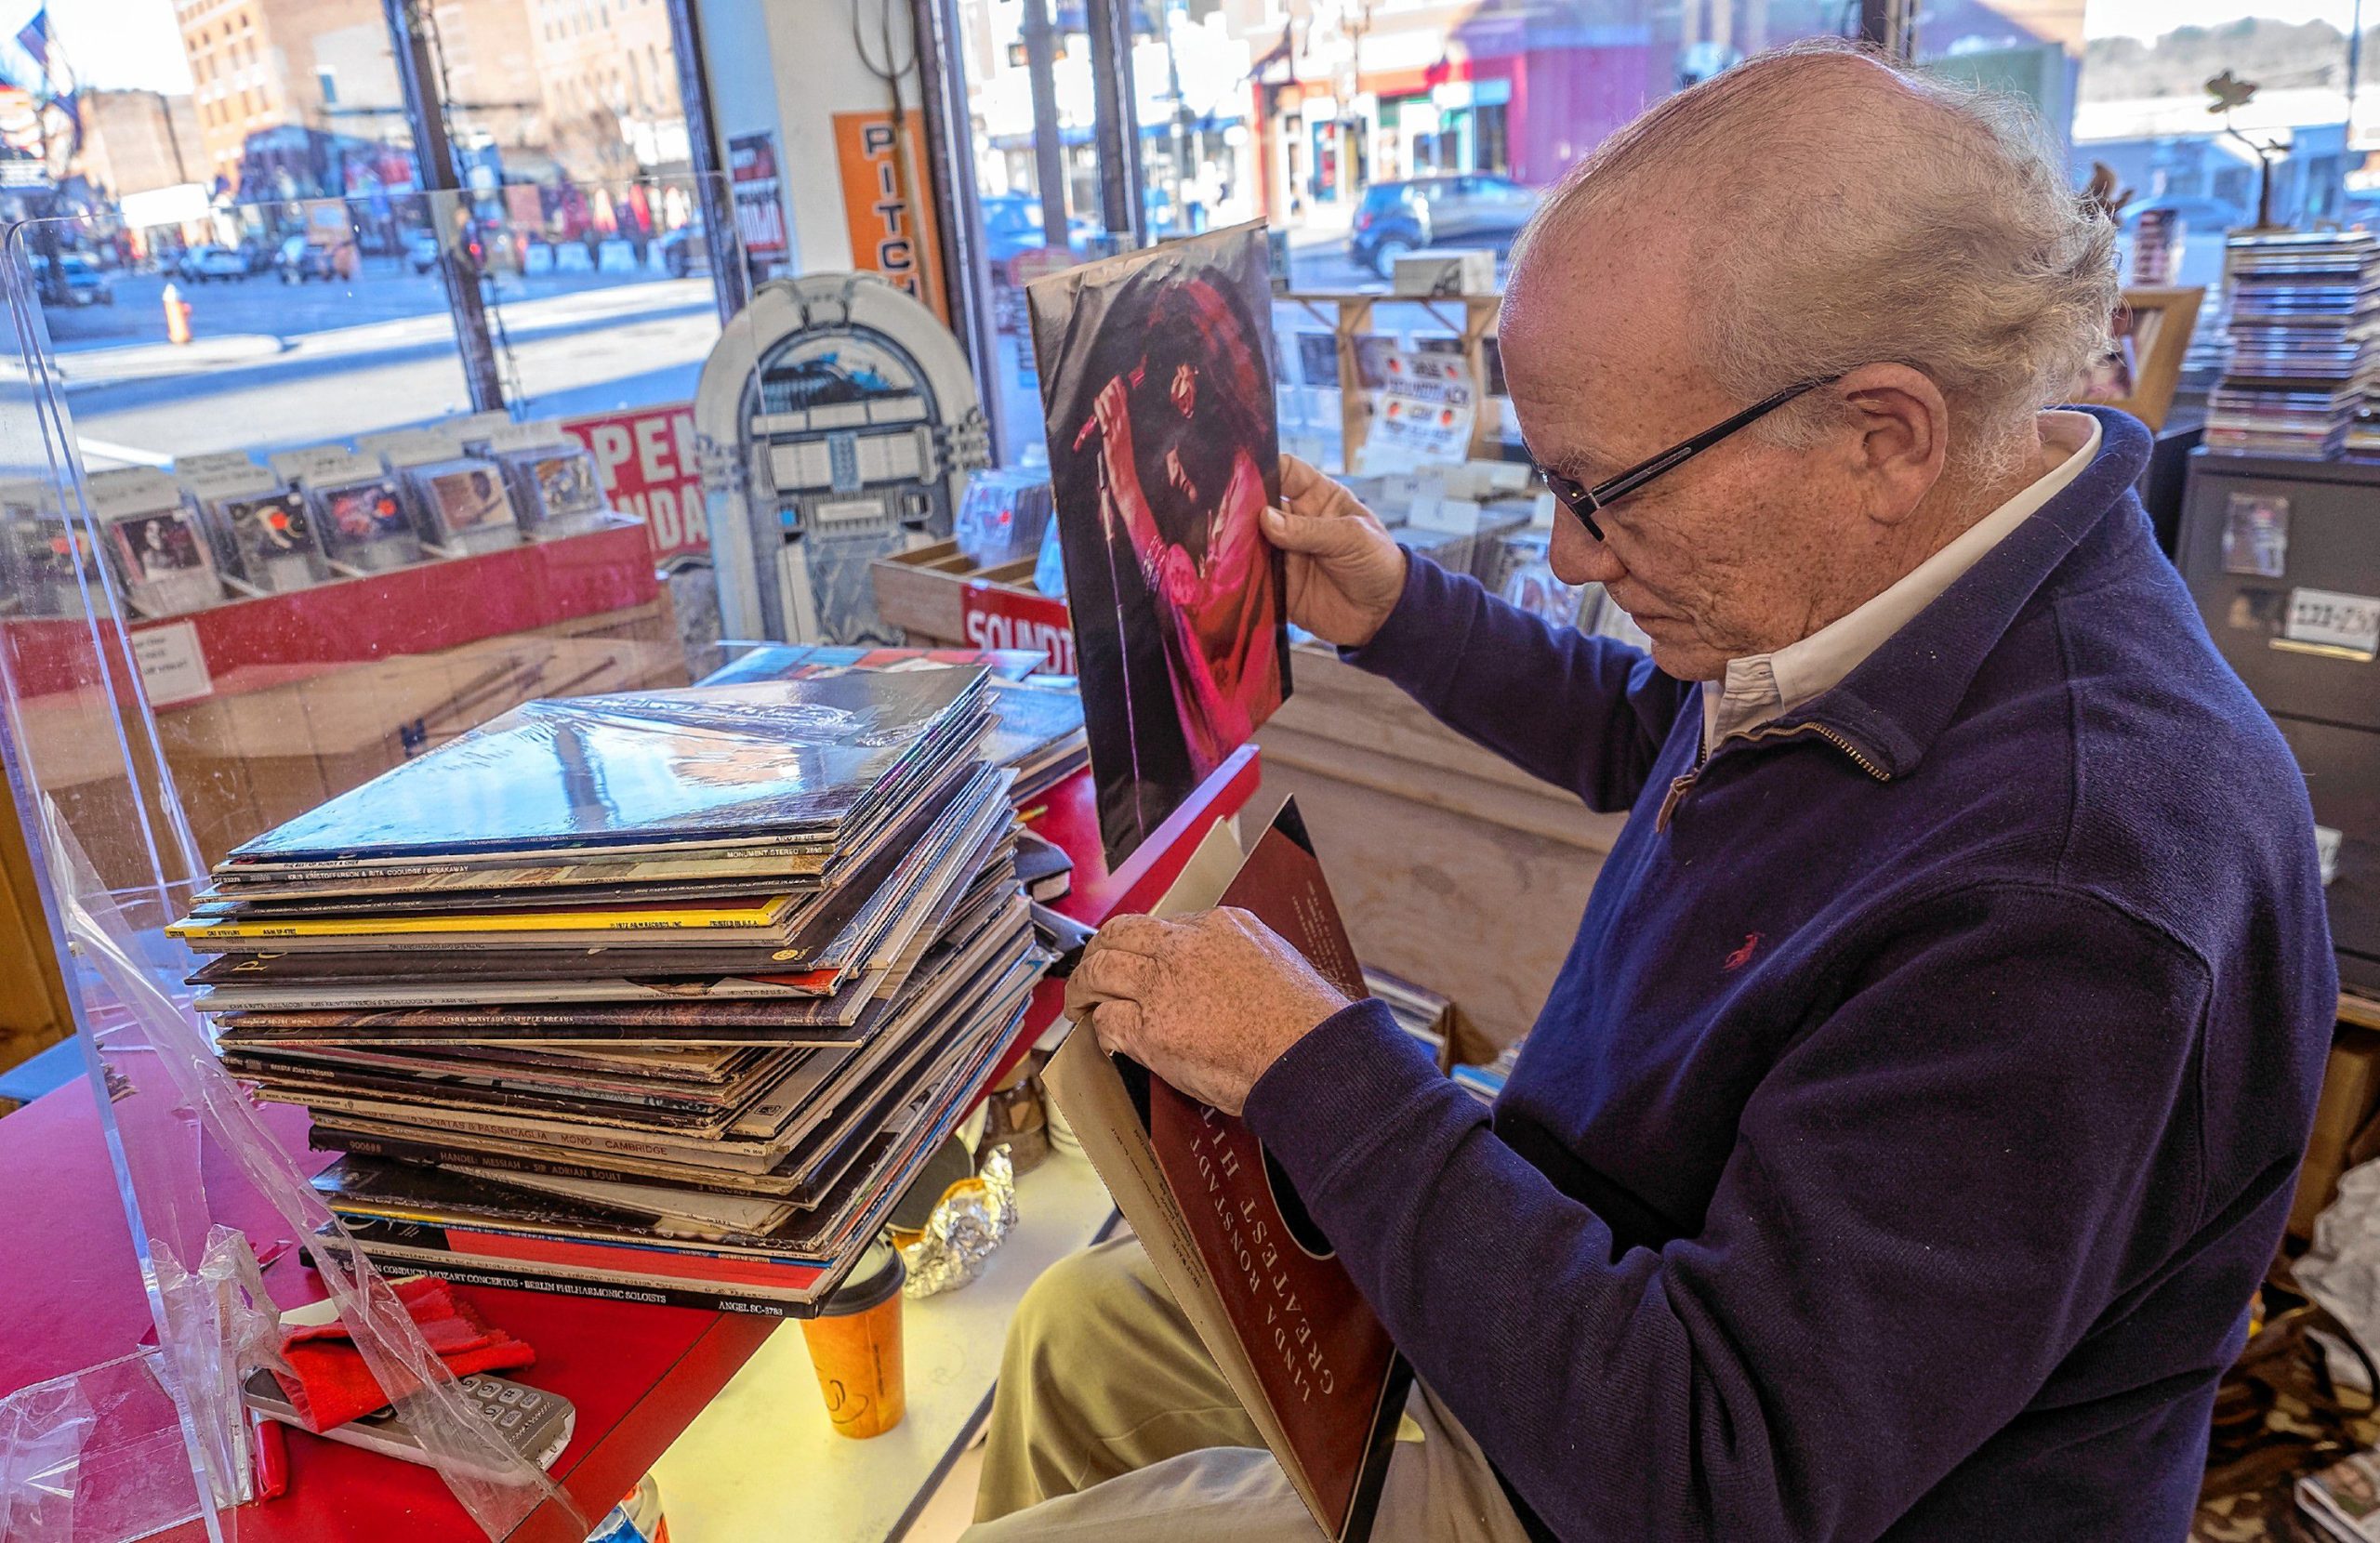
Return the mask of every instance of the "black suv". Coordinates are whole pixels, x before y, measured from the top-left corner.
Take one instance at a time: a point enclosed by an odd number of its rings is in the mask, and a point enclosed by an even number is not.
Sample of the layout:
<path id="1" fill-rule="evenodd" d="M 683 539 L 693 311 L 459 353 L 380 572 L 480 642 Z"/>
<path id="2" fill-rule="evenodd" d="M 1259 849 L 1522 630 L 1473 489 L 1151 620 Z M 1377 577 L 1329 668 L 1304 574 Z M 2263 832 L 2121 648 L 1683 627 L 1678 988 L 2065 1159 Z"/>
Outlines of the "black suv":
<path id="1" fill-rule="evenodd" d="M 1350 258 L 1384 277 L 1392 276 L 1396 257 L 1429 247 L 1487 247 L 1503 255 L 1537 207 L 1538 193 L 1503 177 L 1488 174 L 1458 174 L 1373 184 L 1367 191 L 1355 215 L 1347 248 Z"/>

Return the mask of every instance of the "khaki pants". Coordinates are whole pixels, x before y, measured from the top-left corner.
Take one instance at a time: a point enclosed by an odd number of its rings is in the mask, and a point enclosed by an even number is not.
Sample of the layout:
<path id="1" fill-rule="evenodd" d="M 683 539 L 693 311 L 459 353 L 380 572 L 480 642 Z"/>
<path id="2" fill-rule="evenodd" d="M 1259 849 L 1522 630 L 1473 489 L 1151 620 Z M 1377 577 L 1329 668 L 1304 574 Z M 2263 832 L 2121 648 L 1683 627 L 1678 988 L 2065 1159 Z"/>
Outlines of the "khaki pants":
<path id="1" fill-rule="evenodd" d="M 1025 1296 L 1009 1332 L 992 1417 L 971 1543 L 1083 1536 L 1130 1543 L 1314 1543 L 1319 1530 L 1135 1239 L 1090 1247 L 1053 1265 Z M 1376 1543 L 1524 1543 L 1525 1536 L 1482 1453 L 1435 1397 L 1417 1384 L 1400 1431 L 1371 1536 Z"/>

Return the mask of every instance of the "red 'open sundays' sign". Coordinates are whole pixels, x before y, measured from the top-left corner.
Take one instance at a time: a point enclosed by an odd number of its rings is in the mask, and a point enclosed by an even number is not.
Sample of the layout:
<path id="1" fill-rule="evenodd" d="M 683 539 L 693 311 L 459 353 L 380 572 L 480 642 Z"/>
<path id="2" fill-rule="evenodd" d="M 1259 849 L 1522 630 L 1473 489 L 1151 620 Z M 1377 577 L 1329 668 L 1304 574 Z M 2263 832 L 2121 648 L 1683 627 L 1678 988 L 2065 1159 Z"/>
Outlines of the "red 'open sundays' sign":
<path id="1" fill-rule="evenodd" d="M 564 420 L 562 427 L 593 454 L 609 507 L 645 519 L 656 568 L 668 569 L 709 558 L 709 544 L 691 403 L 673 403 L 612 414 L 590 415 Z"/>

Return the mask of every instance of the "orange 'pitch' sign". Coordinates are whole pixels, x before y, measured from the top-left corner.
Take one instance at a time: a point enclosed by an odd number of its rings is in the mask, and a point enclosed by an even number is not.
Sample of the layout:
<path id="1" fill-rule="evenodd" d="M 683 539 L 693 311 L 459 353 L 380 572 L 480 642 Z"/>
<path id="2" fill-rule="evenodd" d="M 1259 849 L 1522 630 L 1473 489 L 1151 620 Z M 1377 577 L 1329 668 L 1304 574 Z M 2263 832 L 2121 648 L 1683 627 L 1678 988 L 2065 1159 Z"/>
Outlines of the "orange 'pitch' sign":
<path id="1" fill-rule="evenodd" d="M 898 138 L 888 111 L 836 112 L 832 121 L 854 268 L 879 273 L 926 304 L 946 326 L 949 314 L 940 262 L 938 234 L 931 192 L 924 185 L 927 165 L 918 113 L 907 113 Z M 907 140 L 906 157 L 895 149 L 900 138 Z"/>

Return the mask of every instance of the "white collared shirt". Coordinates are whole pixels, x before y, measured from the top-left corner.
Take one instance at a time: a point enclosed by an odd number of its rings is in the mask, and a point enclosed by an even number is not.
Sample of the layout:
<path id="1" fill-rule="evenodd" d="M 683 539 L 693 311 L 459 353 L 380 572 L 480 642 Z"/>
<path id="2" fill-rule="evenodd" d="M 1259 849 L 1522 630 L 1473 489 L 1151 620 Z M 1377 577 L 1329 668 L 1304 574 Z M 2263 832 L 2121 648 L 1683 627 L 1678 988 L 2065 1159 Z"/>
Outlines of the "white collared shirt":
<path id="1" fill-rule="evenodd" d="M 2074 481 L 2097 455 L 2101 441 L 2100 424 L 2087 414 L 2060 411 L 2042 414 L 2042 438 L 2052 446 L 2076 445 L 2061 464 L 1963 533 L 1880 594 L 1808 637 L 1772 653 L 1729 660 L 1723 680 L 1703 682 L 1704 745 L 1713 746 L 1729 735 L 1746 732 L 1804 705 L 1842 681 L 1876 649 L 1917 615 L 1988 552 Z"/>

